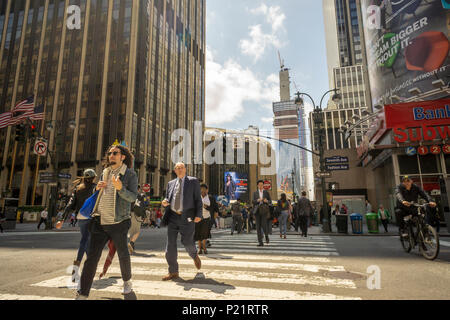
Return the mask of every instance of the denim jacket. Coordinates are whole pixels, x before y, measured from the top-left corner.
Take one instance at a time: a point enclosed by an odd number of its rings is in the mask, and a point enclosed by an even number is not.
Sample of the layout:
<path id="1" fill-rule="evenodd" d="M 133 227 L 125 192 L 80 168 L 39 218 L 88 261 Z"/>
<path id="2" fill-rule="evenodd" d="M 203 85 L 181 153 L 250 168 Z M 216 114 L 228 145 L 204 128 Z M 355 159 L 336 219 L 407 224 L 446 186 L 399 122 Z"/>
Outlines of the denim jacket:
<path id="1" fill-rule="evenodd" d="M 138 180 L 137 175 L 135 171 L 129 168 L 124 164 L 120 172 L 119 173 L 121 181 L 123 185 L 122 189 L 119 191 L 116 190 L 115 217 L 115 222 L 118 223 L 131 218 L 131 204 L 135 202 L 137 198 L 138 193 L 137 189 L 138 185 Z M 102 194 L 101 190 L 97 200 L 93 212 L 94 212 L 93 216 L 99 215 L 97 209 Z M 111 168 L 105 168 L 100 178 L 100 181 L 105 181 L 103 177 L 107 178 Z"/>

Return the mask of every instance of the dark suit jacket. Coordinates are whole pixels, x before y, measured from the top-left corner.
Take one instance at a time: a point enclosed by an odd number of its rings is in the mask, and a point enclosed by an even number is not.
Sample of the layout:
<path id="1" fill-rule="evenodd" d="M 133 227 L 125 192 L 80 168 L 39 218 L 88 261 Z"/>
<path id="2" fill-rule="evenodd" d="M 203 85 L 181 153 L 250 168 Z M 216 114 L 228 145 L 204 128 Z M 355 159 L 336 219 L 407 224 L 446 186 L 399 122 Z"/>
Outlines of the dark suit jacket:
<path id="1" fill-rule="evenodd" d="M 183 216 L 187 218 L 191 218 L 193 220 L 197 217 L 202 218 L 202 209 L 203 205 L 201 197 L 200 184 L 197 178 L 193 177 L 186 176 L 184 180 L 183 189 L 183 197 L 182 201 L 183 205 Z M 168 183 L 166 194 L 166 198 L 170 203 L 175 196 L 175 189 L 177 178 Z M 169 220 L 171 214 L 177 214 L 171 211 L 170 205 L 164 210 L 166 211 L 162 220 L 162 225 L 166 226 L 168 224 Z"/>
<path id="2" fill-rule="evenodd" d="M 259 195 L 259 190 L 258 190 L 254 192 L 253 196 L 253 200 L 252 202 L 254 207 L 254 211 L 252 211 L 256 214 L 259 207 L 259 204 L 258 199 L 260 198 Z M 263 198 L 267 199 L 268 201 L 268 205 L 271 206 L 272 204 L 272 202 L 271 197 L 269 192 L 265 190 L 263 190 Z"/>

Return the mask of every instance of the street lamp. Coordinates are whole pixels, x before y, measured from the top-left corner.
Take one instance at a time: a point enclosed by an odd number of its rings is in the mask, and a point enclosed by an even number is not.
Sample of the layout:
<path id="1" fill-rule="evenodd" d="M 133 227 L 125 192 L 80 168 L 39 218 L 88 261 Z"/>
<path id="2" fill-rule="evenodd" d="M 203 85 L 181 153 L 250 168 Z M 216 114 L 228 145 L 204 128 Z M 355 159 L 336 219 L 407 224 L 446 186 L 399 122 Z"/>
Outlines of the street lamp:
<path id="1" fill-rule="evenodd" d="M 61 120 L 51 120 L 46 123 L 46 127 L 47 131 L 51 132 L 56 130 L 55 135 L 55 141 L 54 146 L 52 151 L 48 150 L 48 152 L 53 162 L 53 168 L 56 181 L 56 186 L 51 187 L 51 192 L 50 199 L 47 222 L 46 226 L 46 230 L 50 230 L 53 229 L 52 217 L 56 216 L 57 197 L 59 184 L 59 155 L 61 151 L 59 148 L 61 145 L 60 139 L 61 139 L 63 135 L 61 129 L 65 123 Z M 73 131 L 76 127 L 76 122 L 73 120 L 69 120 L 67 123 L 68 127 Z"/>
<path id="2" fill-rule="evenodd" d="M 314 106 L 313 119 L 314 124 L 318 131 L 318 138 L 320 170 L 321 172 L 325 172 L 326 167 L 325 162 L 324 152 L 325 136 L 324 119 L 324 115 L 322 107 L 323 100 L 328 93 L 334 92 L 332 99 L 338 105 L 341 101 L 341 96 L 339 93 L 339 89 L 333 89 L 326 92 L 321 98 L 319 106 L 316 106 L 315 102 L 311 96 L 305 93 L 297 92 L 297 98 L 295 101 L 296 104 L 302 104 L 304 103 L 303 99 L 300 95 L 305 95 L 310 98 Z M 321 178 L 322 192 L 323 212 L 324 216 L 323 221 L 323 231 L 327 233 L 331 232 L 330 219 L 329 215 L 327 198 L 325 180 L 325 178 L 322 174 Z"/>

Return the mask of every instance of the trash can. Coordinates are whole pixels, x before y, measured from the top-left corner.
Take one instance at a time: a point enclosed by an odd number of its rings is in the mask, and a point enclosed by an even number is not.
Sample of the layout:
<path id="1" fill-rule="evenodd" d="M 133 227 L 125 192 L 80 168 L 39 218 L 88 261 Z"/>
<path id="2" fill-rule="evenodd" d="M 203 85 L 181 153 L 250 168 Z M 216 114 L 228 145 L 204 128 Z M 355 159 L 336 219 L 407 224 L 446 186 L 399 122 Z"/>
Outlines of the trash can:
<path id="1" fill-rule="evenodd" d="M 348 233 L 348 215 L 344 214 L 340 214 L 336 215 L 336 224 L 338 231 L 338 233 Z"/>
<path id="2" fill-rule="evenodd" d="M 318 226 L 319 224 L 319 216 L 317 212 L 314 212 L 313 219 L 313 226 Z"/>
<path id="3" fill-rule="evenodd" d="M 17 214 L 18 208 L 16 207 L 5 207 L 5 218 L 6 220 L 4 224 L 3 223 L 3 228 L 6 230 L 12 230 L 16 229 Z"/>
<path id="4" fill-rule="evenodd" d="M 379 225 L 378 219 L 378 215 L 375 213 L 367 213 L 366 216 L 366 220 L 369 234 L 370 233 L 377 233 L 379 232 L 378 223 Z"/>
<path id="5" fill-rule="evenodd" d="M 354 213 L 350 215 L 350 218 L 352 226 L 352 230 L 354 234 L 362 234 L 363 232 L 363 217 L 362 215 L 357 213 Z"/>

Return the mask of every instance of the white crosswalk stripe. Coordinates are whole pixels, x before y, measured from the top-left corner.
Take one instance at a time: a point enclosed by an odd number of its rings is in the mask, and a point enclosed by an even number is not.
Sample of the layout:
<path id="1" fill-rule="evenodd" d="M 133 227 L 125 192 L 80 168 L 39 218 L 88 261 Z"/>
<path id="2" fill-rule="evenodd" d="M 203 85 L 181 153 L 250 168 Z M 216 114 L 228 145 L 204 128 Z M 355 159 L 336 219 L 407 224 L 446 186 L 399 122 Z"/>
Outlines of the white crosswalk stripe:
<path id="1" fill-rule="evenodd" d="M 247 252 L 246 246 L 253 246 L 251 235 L 239 235 L 239 237 L 218 236 L 214 239 L 209 255 L 201 255 L 202 267 L 200 271 L 196 270 L 192 258 L 185 252 L 179 252 L 178 259 L 180 278 L 166 282 L 160 279 L 169 272 L 164 252 L 158 251 L 139 252 L 131 257 L 134 291 L 139 299 L 239 300 L 321 300 L 349 300 L 360 299 L 357 295 L 357 284 L 347 276 L 348 271 L 342 266 L 334 263 L 334 256 L 323 257 L 322 253 L 337 254 L 332 241 L 329 237 L 277 240 L 272 241 L 270 246 L 273 251 L 258 251 L 256 255 Z M 67 290 L 73 293 L 74 299 L 76 284 L 70 283 L 71 275 L 67 274 L 31 284 L 33 295 L 0 294 L 0 300 L 46 300 L 67 299 Z M 95 278 L 90 295 L 105 297 L 106 293 L 117 298 L 124 289 L 117 255 L 103 280 Z M 102 271 L 103 258 L 98 265 L 97 276 Z M 65 291 L 65 296 L 57 298 L 58 290 Z M 279 252 L 290 252 L 289 257 Z M 312 251 L 300 254 L 306 248 Z M 320 249 L 331 250 L 328 252 L 320 251 Z M 35 292 L 42 292 L 41 296 Z M 244 243 L 241 247 L 239 241 Z"/>
<path id="2" fill-rule="evenodd" d="M 255 233 L 251 234 L 236 234 L 233 236 L 229 235 L 231 234 L 214 237 L 211 240 L 212 247 L 208 249 L 208 252 L 215 253 L 223 252 L 252 253 L 258 253 L 288 254 L 292 256 L 300 255 L 335 256 L 340 256 L 329 236 L 316 236 L 304 238 L 297 235 L 289 235 L 287 239 L 279 239 L 274 228 L 273 235 L 270 236 L 269 244 L 264 243 L 264 247 L 256 247 L 257 243 L 257 236 Z M 179 248 L 180 253 L 185 249 Z"/>
<path id="3" fill-rule="evenodd" d="M 279 255 L 269 255 L 213 254 L 206 256 L 202 256 L 202 268 L 200 272 L 195 271 L 193 260 L 185 253 L 181 253 L 177 256 L 180 269 L 180 280 L 164 282 L 160 279 L 167 274 L 167 263 L 163 252 L 145 252 L 138 256 L 132 256 L 133 276 L 133 287 L 138 297 L 145 296 L 149 298 L 156 296 L 166 298 L 184 299 L 255 300 L 276 300 L 287 299 L 294 300 L 325 299 L 330 300 L 359 299 L 355 294 L 356 285 L 353 280 L 331 276 L 335 273 L 347 272 L 343 266 L 333 265 L 330 258 L 293 256 L 291 260 Z M 121 292 L 123 283 L 120 279 L 121 275 L 119 264 L 116 258 L 108 271 L 107 278 L 93 282 L 92 292 L 107 292 L 116 294 Z M 32 287 L 51 288 L 63 288 L 71 277 L 67 275 L 35 283 Z M 333 288 L 348 291 L 347 295 L 333 294 L 327 291 Z M 98 273 L 103 268 L 99 264 Z M 318 293 L 312 289 L 319 288 Z"/>
<path id="4" fill-rule="evenodd" d="M 181 299 L 200 299 L 217 300 L 221 299 L 230 300 L 282 300 L 286 299 L 295 300 L 355 300 L 359 298 L 330 294 L 299 291 L 245 287 L 243 287 L 227 284 L 208 284 L 189 282 L 170 282 L 139 280 L 133 281 L 133 290 L 138 294 L 151 296 L 174 297 Z M 123 281 L 109 278 L 103 281 L 101 285 L 95 284 L 92 289 L 94 291 L 117 293 L 121 293 L 123 289 Z M 65 281 L 66 277 L 60 277 L 41 282 L 34 285 L 38 287 L 53 288 L 57 288 Z"/>

